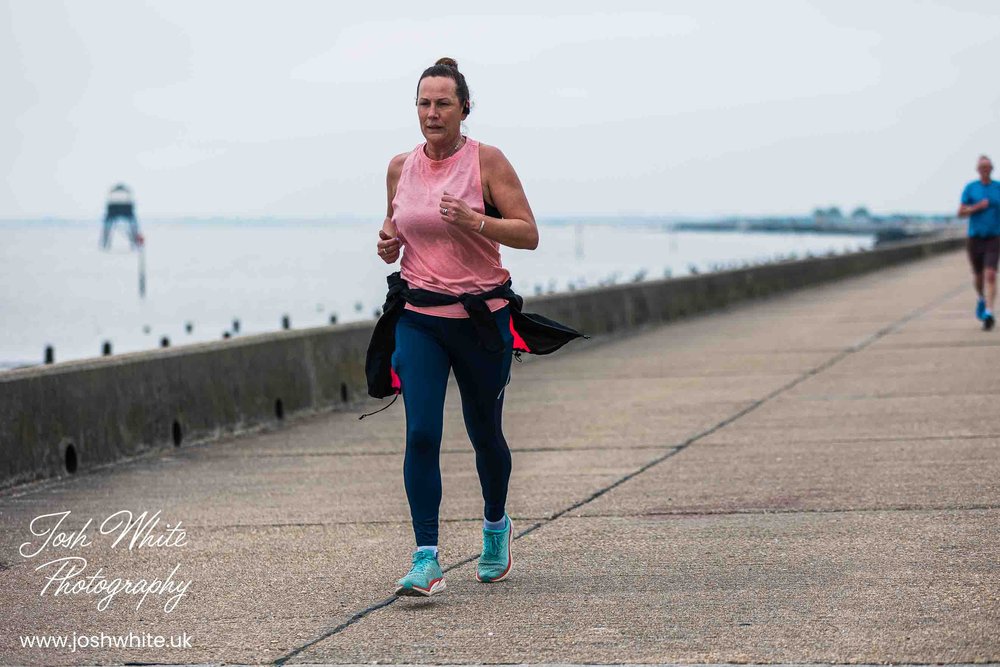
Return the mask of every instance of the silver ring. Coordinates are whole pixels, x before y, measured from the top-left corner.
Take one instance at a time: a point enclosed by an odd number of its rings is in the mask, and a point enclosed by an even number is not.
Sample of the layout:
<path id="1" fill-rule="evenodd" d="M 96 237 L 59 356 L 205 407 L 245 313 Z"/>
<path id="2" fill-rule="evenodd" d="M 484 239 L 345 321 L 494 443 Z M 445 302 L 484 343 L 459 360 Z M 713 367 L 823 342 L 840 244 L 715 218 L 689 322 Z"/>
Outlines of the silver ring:
<path id="1" fill-rule="evenodd" d="M 448 212 L 448 208 L 442 208 L 441 210 L 442 214 L 447 214 Z"/>

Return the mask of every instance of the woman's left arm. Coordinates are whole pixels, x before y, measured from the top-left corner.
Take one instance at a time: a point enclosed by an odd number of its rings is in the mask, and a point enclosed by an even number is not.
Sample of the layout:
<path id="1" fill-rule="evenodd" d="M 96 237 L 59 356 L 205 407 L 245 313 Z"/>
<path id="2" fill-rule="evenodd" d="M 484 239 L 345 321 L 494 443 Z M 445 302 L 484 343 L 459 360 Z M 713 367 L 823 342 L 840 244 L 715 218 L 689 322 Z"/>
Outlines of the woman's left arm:
<path id="1" fill-rule="evenodd" d="M 488 196 L 504 217 L 496 218 L 483 215 L 472 210 L 463 202 L 447 194 L 442 197 L 441 208 L 449 211 L 441 215 L 445 221 L 465 227 L 474 233 L 479 233 L 503 245 L 514 248 L 534 250 L 538 247 L 539 237 L 534 217 L 520 181 L 512 165 L 498 148 L 480 144 L 481 174 L 484 196 Z"/>

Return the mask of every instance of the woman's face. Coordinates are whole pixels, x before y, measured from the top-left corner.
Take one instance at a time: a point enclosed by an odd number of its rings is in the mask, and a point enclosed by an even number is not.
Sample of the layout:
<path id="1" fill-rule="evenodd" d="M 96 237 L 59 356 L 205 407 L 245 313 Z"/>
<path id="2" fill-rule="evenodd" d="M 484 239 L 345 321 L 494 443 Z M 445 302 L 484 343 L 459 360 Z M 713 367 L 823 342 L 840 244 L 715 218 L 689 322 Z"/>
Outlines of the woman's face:
<path id="1" fill-rule="evenodd" d="M 456 93 L 456 83 L 452 78 L 430 76 L 420 80 L 417 97 L 417 109 L 422 133 L 427 141 L 439 141 L 454 140 L 459 134 L 464 111 Z"/>

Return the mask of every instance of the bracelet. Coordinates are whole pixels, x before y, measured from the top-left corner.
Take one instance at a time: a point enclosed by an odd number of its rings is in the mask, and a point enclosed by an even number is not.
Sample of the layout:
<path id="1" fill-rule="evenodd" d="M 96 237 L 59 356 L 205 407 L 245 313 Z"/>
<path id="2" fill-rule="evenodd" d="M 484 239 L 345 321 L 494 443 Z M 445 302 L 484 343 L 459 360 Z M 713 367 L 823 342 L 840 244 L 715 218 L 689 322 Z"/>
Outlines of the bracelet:
<path id="1" fill-rule="evenodd" d="M 482 233 L 485 225 L 485 219 L 486 218 L 482 219 L 481 224 L 479 230 L 478 230 L 480 234 Z"/>

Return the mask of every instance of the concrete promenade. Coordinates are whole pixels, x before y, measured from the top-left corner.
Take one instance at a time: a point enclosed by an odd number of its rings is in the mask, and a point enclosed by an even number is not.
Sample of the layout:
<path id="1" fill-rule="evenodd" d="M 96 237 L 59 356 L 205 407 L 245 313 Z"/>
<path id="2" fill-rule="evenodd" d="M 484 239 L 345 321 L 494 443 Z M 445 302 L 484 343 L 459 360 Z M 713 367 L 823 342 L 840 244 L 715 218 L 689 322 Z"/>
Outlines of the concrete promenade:
<path id="1" fill-rule="evenodd" d="M 0 494 L 0 664 L 58 665 L 132 663 L 314 664 L 319 663 L 959 663 L 1000 661 L 1000 332 L 982 332 L 972 318 L 973 298 L 964 254 L 952 253 L 623 336 L 571 344 L 564 352 L 516 365 L 505 403 L 505 432 L 515 460 L 508 505 L 517 534 L 512 578 L 489 586 L 474 581 L 483 505 L 455 385 L 449 388 L 442 459 L 444 493 L 441 550 L 449 590 L 433 600 L 394 599 L 391 585 L 408 567 L 412 539 L 401 475 L 404 418 L 402 404 L 359 422 L 359 410 L 292 419 L 277 429 L 144 458 L 66 480 L 13 488 Z M 85 577 L 165 579 L 192 581 L 172 612 L 164 612 L 171 594 L 132 595 L 122 590 L 100 611 L 102 594 L 40 594 L 56 567 L 34 568 L 67 555 L 87 558 Z M 191 648 L 21 649 L 21 635 L 121 634 L 191 635 Z M 129 549 L 96 529 L 106 516 L 122 510 L 161 512 L 156 534 L 180 521 L 187 537 L 183 545 Z M 85 529 L 93 544 L 72 550 L 51 545 L 32 559 L 18 554 L 23 542 L 38 548 L 46 538 L 29 533 L 32 517 L 69 510 L 61 529 Z"/>

